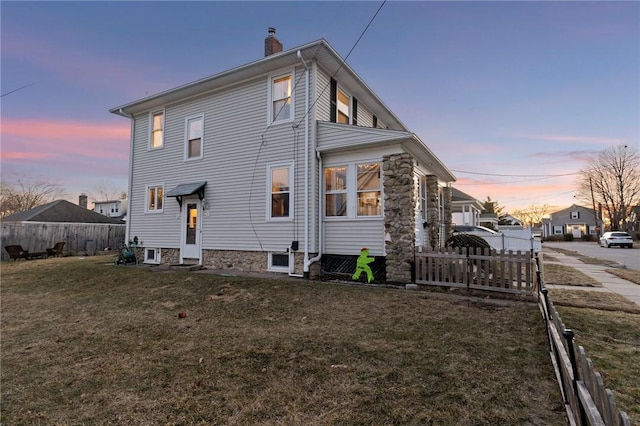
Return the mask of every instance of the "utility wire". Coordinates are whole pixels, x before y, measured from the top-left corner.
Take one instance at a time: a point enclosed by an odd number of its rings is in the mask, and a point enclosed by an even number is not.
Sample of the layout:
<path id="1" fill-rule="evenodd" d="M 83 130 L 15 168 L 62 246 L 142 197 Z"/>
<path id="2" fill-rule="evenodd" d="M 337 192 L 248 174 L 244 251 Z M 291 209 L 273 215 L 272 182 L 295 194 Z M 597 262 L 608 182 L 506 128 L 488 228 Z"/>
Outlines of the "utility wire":
<path id="1" fill-rule="evenodd" d="M 450 169 L 451 171 L 459 173 L 477 175 L 487 176 L 506 177 L 559 177 L 575 175 L 579 174 L 579 172 L 568 173 L 564 174 L 540 174 L 532 175 L 510 174 L 497 174 L 487 173 L 473 172 L 460 170 Z"/>
<path id="2" fill-rule="evenodd" d="M 339 66 L 333 74 L 322 90 L 318 95 L 314 101 L 301 119 L 295 126 L 299 126 L 301 122 L 305 119 L 311 110 L 315 105 L 324 93 L 329 86 L 332 78 L 336 76 L 358 44 L 379 13 L 382 8 L 385 4 L 387 0 L 384 0 L 381 4 L 360 35 L 348 53 L 345 57 L 341 62 Z"/>
<path id="3" fill-rule="evenodd" d="M 0 95 L 0 97 L 3 97 L 10 94 L 20 90 L 23 89 L 27 88 L 34 85 L 34 83 L 32 83 L 18 88 L 8 92 Z"/>

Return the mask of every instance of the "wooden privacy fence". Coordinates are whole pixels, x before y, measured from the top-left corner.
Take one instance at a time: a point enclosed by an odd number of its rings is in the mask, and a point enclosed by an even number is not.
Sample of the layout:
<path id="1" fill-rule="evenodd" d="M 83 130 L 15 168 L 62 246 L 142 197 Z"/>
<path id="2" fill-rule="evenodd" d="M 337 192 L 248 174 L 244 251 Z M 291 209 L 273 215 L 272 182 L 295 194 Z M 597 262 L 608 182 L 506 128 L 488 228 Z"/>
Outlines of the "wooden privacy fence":
<path id="1" fill-rule="evenodd" d="M 521 293 L 530 295 L 534 293 L 534 268 L 531 252 L 498 251 L 486 248 L 443 248 L 434 250 L 430 249 L 415 254 L 415 284 L 446 286 L 514 293 Z"/>
<path id="2" fill-rule="evenodd" d="M 570 424 L 583 425 L 630 426 L 630 419 L 626 413 L 617 409 L 614 396 L 611 390 L 605 388 L 601 374 L 595 371 L 592 361 L 587 357 L 583 346 L 574 347 L 574 333 L 565 326 L 553 304 L 540 277 L 539 259 L 536 258 L 537 274 L 540 292 L 542 296 L 538 297 L 539 305 L 546 327 L 551 359 L 561 390 Z"/>
<path id="3" fill-rule="evenodd" d="M 18 223 L 2 222 L 2 260 L 8 260 L 9 256 L 3 246 L 10 245 L 20 245 L 26 250 L 33 252 L 43 252 L 54 246 L 56 242 L 64 241 L 65 245 L 63 250 L 64 254 L 78 255 L 76 254 L 91 255 L 106 248 L 119 249 L 125 242 L 125 225 L 116 224 L 80 223 L 52 223 L 36 222 L 32 223 L 24 222 Z"/>

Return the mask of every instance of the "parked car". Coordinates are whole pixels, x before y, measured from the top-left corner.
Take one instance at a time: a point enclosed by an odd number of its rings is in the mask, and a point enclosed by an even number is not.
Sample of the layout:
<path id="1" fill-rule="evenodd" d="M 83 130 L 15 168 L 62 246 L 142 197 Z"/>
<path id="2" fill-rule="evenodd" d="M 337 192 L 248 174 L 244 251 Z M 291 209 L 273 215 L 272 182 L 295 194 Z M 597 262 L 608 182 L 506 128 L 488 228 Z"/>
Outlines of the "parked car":
<path id="1" fill-rule="evenodd" d="M 461 233 L 472 234 L 476 235 L 489 234 L 496 235 L 500 233 L 491 229 L 481 226 L 457 225 L 453 227 L 453 233 Z"/>
<path id="2" fill-rule="evenodd" d="M 602 247 L 606 247 L 608 248 L 614 246 L 626 247 L 633 248 L 633 242 L 632 238 L 628 233 L 619 231 L 615 231 L 611 232 L 605 232 L 600 239 L 599 242 Z"/>

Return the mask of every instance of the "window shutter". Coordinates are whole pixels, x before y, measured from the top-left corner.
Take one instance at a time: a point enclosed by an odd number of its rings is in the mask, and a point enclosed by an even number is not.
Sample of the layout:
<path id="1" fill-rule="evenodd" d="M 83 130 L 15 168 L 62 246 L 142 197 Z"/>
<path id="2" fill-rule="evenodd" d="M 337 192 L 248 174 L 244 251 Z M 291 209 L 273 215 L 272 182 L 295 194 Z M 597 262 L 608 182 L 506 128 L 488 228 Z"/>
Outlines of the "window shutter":
<path id="1" fill-rule="evenodd" d="M 353 125 L 357 125 L 357 100 L 354 96 L 352 101 L 353 105 L 352 119 L 352 123 Z"/>
<path id="2" fill-rule="evenodd" d="M 330 84 L 330 121 L 336 124 L 337 120 L 337 81 L 331 77 Z"/>
<path id="3" fill-rule="evenodd" d="M 377 116 L 373 115 L 373 128 L 377 128 Z"/>

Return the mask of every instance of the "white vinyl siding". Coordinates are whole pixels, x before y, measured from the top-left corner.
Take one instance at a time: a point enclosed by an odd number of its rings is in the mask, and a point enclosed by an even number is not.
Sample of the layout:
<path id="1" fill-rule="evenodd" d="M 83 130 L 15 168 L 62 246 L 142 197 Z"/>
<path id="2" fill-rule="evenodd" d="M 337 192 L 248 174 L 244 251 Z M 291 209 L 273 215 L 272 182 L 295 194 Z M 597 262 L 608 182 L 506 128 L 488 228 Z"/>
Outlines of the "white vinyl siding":
<path id="1" fill-rule="evenodd" d="M 166 193 L 180 184 L 206 181 L 205 196 L 207 207 L 202 214 L 202 248 L 208 250 L 249 250 L 283 252 L 295 240 L 304 241 L 303 229 L 304 193 L 304 126 L 300 126 L 295 135 L 290 126 L 271 126 L 266 133 L 265 107 L 268 97 L 267 76 L 262 76 L 237 86 L 165 107 L 164 149 L 152 154 L 147 151 L 149 122 L 147 113 L 144 120 L 135 120 L 135 132 L 131 202 L 132 209 L 129 213 L 130 236 L 138 236 L 147 247 L 179 248 L 181 230 L 180 207 L 174 198 L 164 198 L 164 215 L 156 215 L 152 218 L 144 217 L 145 185 L 163 180 Z M 294 221 L 265 221 L 265 206 L 267 183 L 266 167 L 270 164 L 282 164 L 282 158 L 297 158 L 292 166 L 294 200 L 290 200 L 292 211 L 297 211 Z M 204 116 L 203 160 L 184 163 L 185 118 L 198 115 Z M 295 119 L 302 120 L 304 102 L 296 102 Z M 298 85 L 293 96 L 304 101 L 304 85 Z M 316 206 L 310 212 L 312 228 L 317 222 Z M 310 201 L 317 197 L 317 186 L 312 182 Z M 311 250 L 318 244 L 312 237 Z M 298 67 L 294 80 L 304 68 Z M 144 144 L 139 143 L 144 136 Z"/>
<path id="2" fill-rule="evenodd" d="M 323 252 L 329 254 L 354 255 L 359 255 L 361 248 L 365 247 L 369 248 L 371 256 L 384 256 L 384 228 L 383 219 L 377 218 L 376 220 L 356 221 L 358 220 L 338 221 L 326 221 L 324 225 L 325 240 Z"/>

